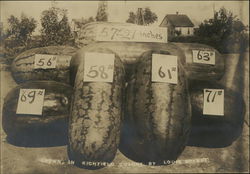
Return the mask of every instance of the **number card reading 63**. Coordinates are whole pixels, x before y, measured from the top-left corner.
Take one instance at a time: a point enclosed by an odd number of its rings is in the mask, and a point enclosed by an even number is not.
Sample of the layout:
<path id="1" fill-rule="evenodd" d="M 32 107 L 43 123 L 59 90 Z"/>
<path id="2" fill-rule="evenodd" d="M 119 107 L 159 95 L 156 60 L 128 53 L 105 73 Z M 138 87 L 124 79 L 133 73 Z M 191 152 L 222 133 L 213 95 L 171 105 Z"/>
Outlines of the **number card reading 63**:
<path id="1" fill-rule="evenodd" d="M 165 82 L 175 84 L 177 84 L 178 78 L 177 60 L 177 56 L 160 54 L 152 54 L 152 81 L 155 82 Z"/>
<path id="2" fill-rule="evenodd" d="M 214 51 L 198 50 L 192 50 L 193 58 L 193 62 L 196 63 L 206 64 L 215 65 L 215 53 Z"/>
<path id="3" fill-rule="evenodd" d="M 204 95 L 203 110 L 203 114 L 208 115 L 214 115 L 223 116 L 224 114 L 224 90 L 222 89 L 204 89 Z"/>
<path id="4" fill-rule="evenodd" d="M 18 102 L 16 114 L 29 114 L 38 115 L 42 115 L 43 104 L 44 100 L 45 89 L 20 89 Z"/>
<path id="5" fill-rule="evenodd" d="M 115 55 L 113 54 L 101 53 L 87 52 L 86 54 L 85 52 L 84 67 L 84 81 L 89 82 L 113 82 L 113 78 L 114 64 Z"/>

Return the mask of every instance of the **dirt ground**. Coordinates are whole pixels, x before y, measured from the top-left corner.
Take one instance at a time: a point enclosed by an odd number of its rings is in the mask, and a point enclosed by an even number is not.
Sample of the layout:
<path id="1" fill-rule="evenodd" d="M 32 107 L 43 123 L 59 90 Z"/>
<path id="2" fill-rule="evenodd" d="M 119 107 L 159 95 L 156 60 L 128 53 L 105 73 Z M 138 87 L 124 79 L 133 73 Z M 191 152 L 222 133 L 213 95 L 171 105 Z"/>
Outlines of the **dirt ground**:
<path id="1" fill-rule="evenodd" d="M 227 172 L 242 173 L 249 173 L 249 123 L 248 119 L 249 107 L 248 101 L 249 81 L 248 67 L 249 63 L 249 54 L 246 54 L 244 60 L 246 65 L 244 82 L 246 87 L 244 91 L 244 97 L 246 104 L 247 111 L 243 129 L 241 136 L 229 146 L 221 148 L 209 148 L 193 146 L 187 146 L 179 158 L 176 164 L 173 164 L 164 166 L 144 165 L 132 161 L 119 151 L 117 153 L 116 157 L 113 162 L 114 165 L 105 167 L 97 170 L 88 170 L 79 168 L 73 165 L 68 161 L 67 152 L 67 145 L 44 147 L 25 147 L 13 145 L 7 141 L 5 132 L 1 129 L 1 173 L 4 174 L 61 174 L 104 173 L 204 173 L 214 173 L 218 172 L 223 173 Z M 10 72 L 5 69 L 5 65 L 1 67 L 1 111 L 2 109 L 2 104 L 6 95 L 16 84 L 13 80 Z M 230 57 L 237 57 L 240 55 L 224 55 Z"/>

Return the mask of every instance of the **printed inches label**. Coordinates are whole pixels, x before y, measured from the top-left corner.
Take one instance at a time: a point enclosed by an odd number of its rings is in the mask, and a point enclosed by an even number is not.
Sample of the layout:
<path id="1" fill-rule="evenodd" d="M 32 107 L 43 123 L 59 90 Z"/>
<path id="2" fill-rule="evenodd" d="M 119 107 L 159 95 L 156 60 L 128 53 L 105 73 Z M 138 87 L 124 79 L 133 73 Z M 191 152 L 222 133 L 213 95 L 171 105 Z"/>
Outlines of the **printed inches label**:
<path id="1" fill-rule="evenodd" d="M 56 55 L 52 55 L 40 54 L 35 54 L 35 69 L 49 69 L 56 68 L 57 63 L 57 59 Z"/>
<path id="2" fill-rule="evenodd" d="M 114 63 L 115 55 L 113 54 L 101 53 L 87 52 L 86 54 L 85 52 L 84 67 L 84 81 L 89 82 L 113 82 Z"/>
<path id="3" fill-rule="evenodd" d="M 155 82 L 164 82 L 168 83 L 177 84 L 178 78 L 177 60 L 177 56 L 160 54 L 152 54 L 152 81 Z"/>
<path id="4" fill-rule="evenodd" d="M 43 104 L 44 100 L 45 89 L 20 89 L 18 103 L 17 107 L 16 114 L 29 114 L 38 115 L 42 115 Z"/>
<path id="5" fill-rule="evenodd" d="M 223 116 L 224 114 L 224 90 L 222 89 L 204 89 L 204 95 L 203 110 L 203 114 L 206 115 L 214 115 Z"/>
<path id="6" fill-rule="evenodd" d="M 198 63 L 205 64 L 215 65 L 215 53 L 214 51 L 198 50 L 192 50 L 193 60 L 194 63 Z"/>
<path id="7" fill-rule="evenodd" d="M 102 24 L 104 25 L 99 25 L 97 28 L 97 35 L 96 40 L 99 41 L 119 41 L 138 42 L 156 42 L 167 43 L 167 28 L 165 27 L 157 27 L 137 26 L 113 26 Z"/>

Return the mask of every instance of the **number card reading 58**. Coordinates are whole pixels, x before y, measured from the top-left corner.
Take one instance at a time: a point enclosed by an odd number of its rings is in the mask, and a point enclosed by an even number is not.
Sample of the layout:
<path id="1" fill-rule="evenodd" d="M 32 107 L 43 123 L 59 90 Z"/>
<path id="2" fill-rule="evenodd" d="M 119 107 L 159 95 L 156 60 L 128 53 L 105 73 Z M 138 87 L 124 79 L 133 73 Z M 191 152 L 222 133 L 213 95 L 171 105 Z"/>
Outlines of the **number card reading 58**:
<path id="1" fill-rule="evenodd" d="M 114 64 L 115 55 L 113 54 L 101 53 L 87 52 L 86 54 L 85 52 L 84 67 L 84 81 L 89 82 L 113 82 L 113 78 Z"/>
<path id="2" fill-rule="evenodd" d="M 224 114 L 224 90 L 222 89 L 204 89 L 204 95 L 203 110 L 203 114 L 208 115 L 214 115 L 223 116 Z"/>
<path id="3" fill-rule="evenodd" d="M 44 100 L 45 89 L 20 89 L 18 103 L 17 109 L 16 113 L 19 114 L 29 114 L 38 115 L 42 115 L 43 104 Z"/>
<path id="4" fill-rule="evenodd" d="M 177 84 L 178 78 L 177 60 L 177 56 L 160 54 L 153 54 L 152 57 L 152 81 L 155 82 L 165 82 L 175 84 Z"/>

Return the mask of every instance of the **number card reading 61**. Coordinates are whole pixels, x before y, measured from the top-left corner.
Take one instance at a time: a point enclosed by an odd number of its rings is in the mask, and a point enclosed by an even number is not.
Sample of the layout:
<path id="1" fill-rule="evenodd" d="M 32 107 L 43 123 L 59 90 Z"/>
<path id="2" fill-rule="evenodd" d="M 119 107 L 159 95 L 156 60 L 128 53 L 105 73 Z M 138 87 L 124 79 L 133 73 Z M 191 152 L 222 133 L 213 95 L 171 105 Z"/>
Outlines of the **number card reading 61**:
<path id="1" fill-rule="evenodd" d="M 89 82 L 113 82 L 113 78 L 114 64 L 115 55 L 113 54 L 101 53 L 87 52 L 86 54 L 85 52 L 84 73 L 84 81 Z"/>
<path id="2" fill-rule="evenodd" d="M 165 82 L 175 84 L 177 84 L 178 78 L 177 60 L 177 56 L 160 54 L 152 54 L 152 81 L 155 82 Z"/>
<path id="3" fill-rule="evenodd" d="M 43 104 L 44 100 L 45 89 L 20 89 L 18 102 L 16 114 L 29 114 L 38 115 L 42 115 Z"/>
<path id="4" fill-rule="evenodd" d="M 203 114 L 208 115 L 214 115 L 223 116 L 224 114 L 224 90 L 222 89 L 204 89 L 204 95 L 203 110 Z"/>

